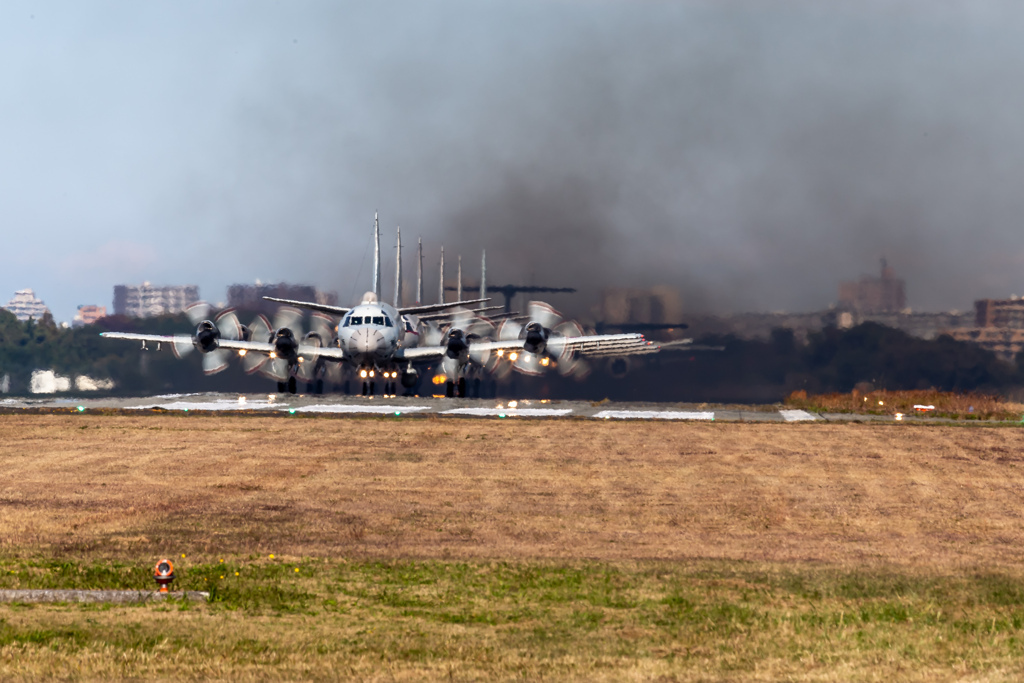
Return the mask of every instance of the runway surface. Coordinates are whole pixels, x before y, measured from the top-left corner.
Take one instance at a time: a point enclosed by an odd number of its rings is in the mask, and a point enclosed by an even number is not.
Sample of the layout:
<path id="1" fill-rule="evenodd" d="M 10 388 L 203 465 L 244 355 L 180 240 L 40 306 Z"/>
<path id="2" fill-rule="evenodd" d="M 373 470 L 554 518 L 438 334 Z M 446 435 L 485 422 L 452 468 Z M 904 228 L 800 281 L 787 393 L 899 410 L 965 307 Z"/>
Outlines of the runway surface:
<path id="1" fill-rule="evenodd" d="M 869 415 L 834 413 L 813 413 L 802 410 L 782 409 L 778 406 L 709 406 L 705 404 L 633 403 L 490 399 L 454 399 L 423 397 L 360 397 L 336 395 L 236 394 L 199 393 L 195 394 L 174 394 L 129 398 L 87 398 L 83 397 L 9 398 L 0 400 L 0 410 L 66 411 L 70 410 L 84 412 L 105 410 L 207 412 L 259 412 L 295 414 L 354 415 L 386 415 L 400 417 L 431 415 L 455 418 L 498 419 L 579 418 L 583 419 L 754 422 L 844 422 L 853 421 L 894 422 L 895 415 Z M 901 421 L 937 422 L 931 418 L 906 415 Z"/>

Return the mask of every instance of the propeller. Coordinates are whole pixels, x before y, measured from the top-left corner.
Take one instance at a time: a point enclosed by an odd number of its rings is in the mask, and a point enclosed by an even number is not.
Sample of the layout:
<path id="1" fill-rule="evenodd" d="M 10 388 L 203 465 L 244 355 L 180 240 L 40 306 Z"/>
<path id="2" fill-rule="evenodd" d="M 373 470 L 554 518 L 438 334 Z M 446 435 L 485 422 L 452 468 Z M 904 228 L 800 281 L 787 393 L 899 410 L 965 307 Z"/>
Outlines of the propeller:
<path id="1" fill-rule="evenodd" d="M 582 336 L 584 332 L 583 328 L 576 321 L 566 321 L 556 326 L 548 343 L 548 350 L 557 356 L 557 370 L 563 376 L 581 380 L 591 373 L 591 366 L 564 343 L 564 339 Z"/>
<path id="2" fill-rule="evenodd" d="M 302 338 L 303 346 L 317 349 L 328 345 L 333 337 L 333 321 L 329 315 L 319 312 L 315 312 L 310 317 L 310 331 Z M 316 350 L 303 352 L 299 358 L 300 362 L 296 374 L 299 379 L 308 382 L 313 381 L 318 374 L 322 374 L 325 368 L 323 363 L 319 359 L 319 354 Z"/>
<path id="3" fill-rule="evenodd" d="M 497 331 L 493 322 L 471 310 L 461 308 L 456 310 L 452 320 L 451 329 L 462 329 L 468 348 L 468 355 L 473 363 L 490 371 L 489 363 L 492 367 L 497 360 L 491 351 L 474 346 L 474 341 L 491 339 Z"/>
<path id="4" fill-rule="evenodd" d="M 301 310 L 293 307 L 284 306 L 279 308 L 274 316 L 272 328 L 269 335 L 271 342 L 279 349 L 285 352 L 302 338 L 301 325 L 303 314 Z M 258 368 L 259 372 L 270 379 L 280 382 L 286 382 L 289 376 L 293 358 L 283 357 L 280 352 L 275 352 L 265 359 Z"/>
<path id="5" fill-rule="evenodd" d="M 218 348 L 220 339 L 238 340 L 243 337 L 243 329 L 233 309 L 226 309 L 217 314 L 211 322 L 210 315 L 214 309 L 206 302 L 196 302 L 185 309 L 185 314 L 196 328 L 192 336 L 175 335 L 172 346 L 175 357 L 182 358 L 190 354 L 197 347 L 202 353 L 202 364 L 205 375 L 212 375 L 220 372 L 227 368 L 231 352 L 225 349 Z"/>
<path id="6" fill-rule="evenodd" d="M 259 314 L 249 326 L 249 338 L 254 341 L 267 342 L 271 340 L 272 333 L 270 323 L 264 314 Z M 269 359 L 268 355 L 261 353 L 248 353 L 242 357 L 242 362 L 243 370 L 248 374 L 252 374 L 258 371 Z"/>
<path id="7" fill-rule="evenodd" d="M 510 319 L 504 320 L 498 329 L 499 339 L 505 341 L 520 339 L 524 342 L 522 350 L 511 352 L 508 357 L 519 372 L 530 375 L 538 375 L 551 365 L 552 358 L 548 353 L 548 341 L 552 334 L 552 329 L 561 323 L 563 317 L 549 305 L 539 301 L 530 301 L 527 307 L 529 321 L 524 325 Z"/>

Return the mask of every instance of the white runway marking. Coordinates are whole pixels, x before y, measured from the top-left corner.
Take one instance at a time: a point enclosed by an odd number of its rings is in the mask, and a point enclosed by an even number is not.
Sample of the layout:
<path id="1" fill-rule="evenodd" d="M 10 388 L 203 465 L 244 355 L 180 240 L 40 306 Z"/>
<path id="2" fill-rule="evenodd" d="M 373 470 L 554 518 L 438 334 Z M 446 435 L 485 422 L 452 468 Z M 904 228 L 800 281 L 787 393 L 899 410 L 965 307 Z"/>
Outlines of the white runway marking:
<path id="1" fill-rule="evenodd" d="M 572 413 L 572 409 L 515 408 L 501 409 L 485 408 L 459 408 L 441 412 L 442 414 L 449 415 L 458 415 L 512 417 L 516 416 L 533 417 L 539 417 L 564 416 Z"/>
<path id="2" fill-rule="evenodd" d="M 430 406 L 417 406 L 375 405 L 370 404 L 364 405 L 339 405 L 318 404 L 293 408 L 283 407 L 282 410 L 293 410 L 297 412 L 336 413 L 403 413 L 430 410 Z"/>
<path id="3" fill-rule="evenodd" d="M 708 412 L 654 411 L 636 411 L 614 410 L 606 410 L 595 414 L 593 418 L 604 419 L 652 419 L 675 420 L 714 420 L 714 412 Z"/>
<path id="4" fill-rule="evenodd" d="M 816 416 L 806 411 L 800 410 L 779 410 L 780 413 L 786 422 L 803 421 L 812 421 L 820 419 Z"/>
<path id="5" fill-rule="evenodd" d="M 229 410 L 249 410 L 275 407 L 275 404 L 268 402 L 248 401 L 244 402 L 232 401 L 202 402 L 193 402 L 179 401 L 170 403 L 126 406 L 127 409 L 145 410 L 149 409 L 182 410 L 220 411 Z"/>

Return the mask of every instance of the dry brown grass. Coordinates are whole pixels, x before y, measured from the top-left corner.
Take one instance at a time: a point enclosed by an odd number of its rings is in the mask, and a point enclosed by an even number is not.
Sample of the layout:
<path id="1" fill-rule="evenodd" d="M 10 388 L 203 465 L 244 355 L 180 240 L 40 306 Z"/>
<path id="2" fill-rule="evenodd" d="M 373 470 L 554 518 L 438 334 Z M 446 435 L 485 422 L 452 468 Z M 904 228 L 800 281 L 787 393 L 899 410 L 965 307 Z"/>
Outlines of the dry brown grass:
<path id="1" fill-rule="evenodd" d="M 117 581 L 163 554 L 179 556 L 188 581 L 218 584 L 224 601 L 196 607 L 170 605 L 107 609 L 76 606 L 0 607 L 0 678 L 295 680 L 543 679 L 592 680 L 1013 680 L 1023 674 L 1020 633 L 1024 625 L 1024 585 L 1019 567 L 1024 553 L 1024 441 L 1016 428 L 885 425 L 489 421 L 428 418 L 316 419 L 273 417 L 38 415 L 0 415 L 0 565 L 10 587 L 48 581 Z"/>
<path id="2" fill-rule="evenodd" d="M 446 419 L 325 419 L 177 416 L 4 415 L 0 421 L 0 553 L 36 552 L 81 558 L 124 558 L 184 553 L 199 557 L 274 553 L 290 556 L 466 559 L 587 558 L 600 560 L 710 558 L 775 562 L 816 562 L 839 566 L 889 565 L 947 570 L 971 566 L 1018 567 L 1024 559 L 1024 441 L 1018 429 L 850 425 L 462 421 Z"/>
<path id="3" fill-rule="evenodd" d="M 915 405 L 933 406 L 935 410 L 919 413 L 929 416 L 963 420 L 967 419 L 1017 421 L 1024 419 L 1024 404 L 1009 401 L 998 395 L 990 394 L 943 392 L 930 389 L 924 390 L 890 391 L 880 390 L 863 393 L 855 389 L 849 393 L 837 393 L 808 396 L 803 390 L 792 393 L 786 400 L 786 405 L 821 412 L 828 412 L 889 415 L 899 412 L 906 414 L 916 414 Z"/>

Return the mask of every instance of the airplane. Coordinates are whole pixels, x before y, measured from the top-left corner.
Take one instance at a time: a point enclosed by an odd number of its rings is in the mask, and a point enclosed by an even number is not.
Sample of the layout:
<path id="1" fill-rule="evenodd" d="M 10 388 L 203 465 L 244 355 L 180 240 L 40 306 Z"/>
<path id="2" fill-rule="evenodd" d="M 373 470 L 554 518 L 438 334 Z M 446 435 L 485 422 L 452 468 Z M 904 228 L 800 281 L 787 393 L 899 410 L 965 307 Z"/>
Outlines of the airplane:
<path id="1" fill-rule="evenodd" d="M 544 325 L 544 320 L 532 320 L 521 326 L 515 336 L 489 341 L 453 323 L 439 339 L 420 340 L 417 316 L 462 309 L 489 301 L 488 297 L 444 302 L 443 274 L 437 304 L 401 306 L 401 269 L 400 230 L 398 238 L 398 260 L 394 306 L 381 300 L 380 224 L 375 214 L 373 290 L 365 293 L 357 306 L 345 307 L 272 297 L 263 298 L 285 305 L 284 315 L 275 318 L 275 326 L 261 324 L 247 328 L 226 317 L 199 321 L 193 334 L 168 336 L 117 332 L 102 332 L 103 337 L 170 344 L 177 352 L 190 344 L 204 355 L 204 368 L 210 374 L 226 367 L 225 351 L 244 356 L 248 372 L 257 370 L 277 381 L 278 393 L 297 393 L 297 376 L 307 380 L 322 372 L 327 361 L 351 366 L 363 382 L 363 395 L 374 395 L 378 378 L 383 381 L 385 394 L 394 394 L 399 378 L 405 388 L 415 387 L 422 367 L 439 364 L 446 378 L 446 397 L 466 396 L 465 373 L 471 365 L 484 366 L 492 353 L 507 356 L 514 361 L 521 356 L 528 367 L 553 361 L 569 363 L 585 355 L 649 353 L 651 345 L 641 334 L 567 335 Z M 326 340 L 324 331 L 312 331 L 304 335 L 297 328 L 298 316 L 292 307 L 339 318 L 336 338 Z"/>

